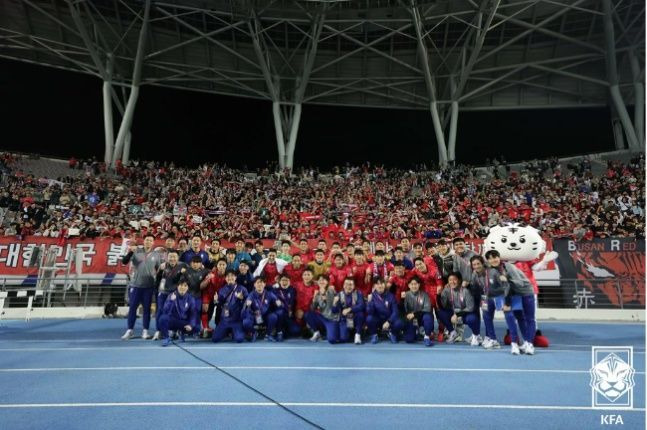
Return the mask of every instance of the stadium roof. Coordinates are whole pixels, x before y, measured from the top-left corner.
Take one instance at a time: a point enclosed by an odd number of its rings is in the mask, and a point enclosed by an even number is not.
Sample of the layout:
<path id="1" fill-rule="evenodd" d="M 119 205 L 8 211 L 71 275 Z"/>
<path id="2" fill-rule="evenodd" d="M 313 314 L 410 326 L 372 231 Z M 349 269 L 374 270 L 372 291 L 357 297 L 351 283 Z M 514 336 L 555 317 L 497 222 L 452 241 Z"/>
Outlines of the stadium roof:
<path id="1" fill-rule="evenodd" d="M 634 104 L 639 83 L 644 90 L 645 0 L 369 0 L 329 1 L 279 0 L 193 0 L 171 1 L 129 0 L 3 0 L 0 4 L 0 56 L 95 75 L 108 83 L 114 100 L 122 114 L 128 103 L 125 88 L 154 85 L 273 101 L 280 160 L 290 166 L 303 103 L 431 110 L 441 161 L 453 160 L 458 111 L 533 108 L 610 106 L 631 147 L 643 141 L 639 123 L 629 127 L 626 104 Z M 115 87 L 124 89 L 121 97 Z"/>

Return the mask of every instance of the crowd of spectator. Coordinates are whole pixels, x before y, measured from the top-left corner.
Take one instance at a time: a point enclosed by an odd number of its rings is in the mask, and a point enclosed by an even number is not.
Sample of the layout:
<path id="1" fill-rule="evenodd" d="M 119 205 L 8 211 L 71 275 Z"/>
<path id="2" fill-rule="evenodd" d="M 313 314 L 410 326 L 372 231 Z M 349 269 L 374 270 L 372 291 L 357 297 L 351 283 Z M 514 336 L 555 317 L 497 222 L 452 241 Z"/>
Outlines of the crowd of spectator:
<path id="1" fill-rule="evenodd" d="M 644 238 L 645 202 L 645 161 L 643 153 L 627 162 L 608 161 L 604 175 L 594 175 L 588 157 L 563 169 L 556 159 L 528 163 L 515 172 L 505 163 L 495 163 L 489 174 L 468 166 L 456 166 L 434 171 L 400 170 L 368 165 L 340 167 L 326 173 L 304 168 L 292 175 L 265 169 L 252 174 L 215 164 L 206 164 L 196 168 L 175 167 L 172 163 L 137 162 L 112 172 L 95 160 L 70 160 L 70 167 L 85 172 L 58 178 L 41 178 L 24 172 L 12 154 L 5 153 L 0 155 L 0 173 L 3 183 L 0 199 L 0 236 L 103 237 L 119 238 L 127 235 L 151 233 L 162 240 L 171 234 L 178 239 L 198 234 L 206 238 L 229 239 L 242 236 L 252 239 L 278 239 L 321 238 L 349 241 L 360 237 L 370 240 L 481 238 L 487 236 L 489 227 L 508 221 L 527 223 L 541 230 L 547 237 L 586 240 L 613 236 Z"/>

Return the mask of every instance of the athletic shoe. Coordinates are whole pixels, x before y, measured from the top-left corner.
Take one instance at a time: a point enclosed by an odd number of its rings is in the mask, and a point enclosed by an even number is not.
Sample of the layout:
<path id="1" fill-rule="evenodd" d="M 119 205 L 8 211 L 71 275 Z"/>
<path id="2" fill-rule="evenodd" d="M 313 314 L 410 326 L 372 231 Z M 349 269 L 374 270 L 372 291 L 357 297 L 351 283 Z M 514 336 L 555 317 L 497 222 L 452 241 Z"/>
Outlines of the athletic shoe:
<path id="1" fill-rule="evenodd" d="M 424 339 L 424 344 L 426 347 L 430 347 L 433 346 L 433 342 L 429 336 L 425 336 Z"/>
<path id="2" fill-rule="evenodd" d="M 457 342 L 462 342 L 463 340 L 464 329 L 464 325 L 462 324 L 456 326 L 456 333 L 458 334 L 457 338 L 454 340 Z"/>
<path id="3" fill-rule="evenodd" d="M 313 335 L 312 336 L 309 340 L 312 342 L 317 342 L 321 337 L 321 335 L 319 331 L 315 331 Z"/>
<path id="4" fill-rule="evenodd" d="M 128 340 L 134 338 L 134 330 L 130 329 L 128 329 L 121 338 L 123 340 Z"/>
<path id="5" fill-rule="evenodd" d="M 512 342 L 511 345 L 511 354 L 514 355 L 520 355 L 520 350 L 518 345 L 516 342 Z"/>
<path id="6" fill-rule="evenodd" d="M 501 347 L 499 343 L 496 339 L 492 339 L 491 342 L 491 346 L 489 346 L 493 349 L 500 349 Z"/>
<path id="7" fill-rule="evenodd" d="M 143 329 L 142 333 L 141 338 L 145 340 L 151 339 L 151 337 L 147 329 Z"/>
<path id="8" fill-rule="evenodd" d="M 484 340 L 482 336 L 480 335 L 477 336 L 477 337 L 479 345 L 481 345 L 482 344 Z"/>
<path id="9" fill-rule="evenodd" d="M 519 345 L 519 349 L 522 354 L 525 354 L 526 350 L 527 342 L 525 341 Z"/>
<path id="10" fill-rule="evenodd" d="M 277 339 L 276 337 L 277 342 L 283 342 L 284 340 L 284 336 L 282 331 L 281 331 L 277 333 Z"/>
<path id="11" fill-rule="evenodd" d="M 161 346 L 166 347 L 170 345 L 171 343 L 171 339 L 167 337 L 162 340 Z"/>
<path id="12" fill-rule="evenodd" d="M 161 335 L 160 331 L 156 331 L 153 336 L 152 340 L 155 341 L 156 341 L 161 339 Z"/>
<path id="13" fill-rule="evenodd" d="M 398 341 L 397 337 L 394 333 L 390 332 L 389 333 L 389 339 L 391 343 L 396 344 Z"/>
<path id="14" fill-rule="evenodd" d="M 526 341 L 525 344 L 525 349 L 523 352 L 528 355 L 534 355 L 534 347 L 532 344 L 532 343 Z"/>
<path id="15" fill-rule="evenodd" d="M 377 344 L 378 342 L 378 336 L 377 334 L 373 334 L 372 336 L 371 334 L 370 340 L 371 344 Z"/>
<path id="16" fill-rule="evenodd" d="M 471 338 L 470 342 L 470 346 L 477 347 L 480 345 L 479 339 L 478 336 L 474 335 Z"/>
<path id="17" fill-rule="evenodd" d="M 450 333 L 448 340 L 447 338 L 447 343 L 451 343 L 449 344 L 456 342 L 458 337 L 458 333 L 454 330 Z"/>
<path id="18" fill-rule="evenodd" d="M 277 339 L 274 337 L 268 334 L 267 336 L 266 334 L 265 340 L 269 342 L 277 342 Z"/>
<path id="19" fill-rule="evenodd" d="M 481 345 L 484 349 L 490 349 L 491 347 L 492 340 L 488 337 L 485 337 Z"/>
<path id="20" fill-rule="evenodd" d="M 354 339 L 354 344 L 359 345 L 363 344 L 362 343 L 361 336 L 359 333 L 356 333 Z"/>

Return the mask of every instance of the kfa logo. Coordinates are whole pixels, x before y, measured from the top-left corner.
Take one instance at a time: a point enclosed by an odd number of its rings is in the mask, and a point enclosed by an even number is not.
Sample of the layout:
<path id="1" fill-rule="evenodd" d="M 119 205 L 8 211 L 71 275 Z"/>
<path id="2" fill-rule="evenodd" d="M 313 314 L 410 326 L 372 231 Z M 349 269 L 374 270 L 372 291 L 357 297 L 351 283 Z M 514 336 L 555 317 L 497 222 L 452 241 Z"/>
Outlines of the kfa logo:
<path id="1" fill-rule="evenodd" d="M 604 347 L 592 346 L 592 366 L 590 370 L 592 393 L 592 407 L 607 409 L 633 409 L 633 389 L 635 385 L 634 378 L 635 371 L 633 367 L 633 347 Z"/>

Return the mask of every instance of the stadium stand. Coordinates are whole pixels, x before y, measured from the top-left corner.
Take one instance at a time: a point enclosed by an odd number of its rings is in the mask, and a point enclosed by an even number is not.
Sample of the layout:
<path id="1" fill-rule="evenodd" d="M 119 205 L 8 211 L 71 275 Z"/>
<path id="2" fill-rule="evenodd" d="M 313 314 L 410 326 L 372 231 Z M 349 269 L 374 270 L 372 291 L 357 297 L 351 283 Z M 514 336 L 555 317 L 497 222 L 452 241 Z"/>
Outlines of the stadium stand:
<path id="1" fill-rule="evenodd" d="M 118 166 L 116 174 L 106 172 L 103 163 L 93 160 L 65 162 L 12 154 L 2 154 L 4 190 L 0 197 L 1 235 L 64 237 L 77 228 L 81 237 L 118 237 L 151 231 L 160 238 L 172 233 L 179 238 L 201 233 L 204 237 L 232 238 L 241 235 L 251 238 L 323 238 L 345 241 L 363 238 L 373 241 L 407 237 L 421 240 L 458 237 L 485 238 L 490 226 L 509 221 L 528 223 L 538 228 L 549 238 L 573 237 L 579 240 L 616 236 L 644 238 L 644 154 L 611 159 L 584 157 L 563 160 L 551 159 L 511 165 L 499 160 L 484 170 L 466 166 L 449 167 L 438 171 L 406 171 L 366 165 L 333 169 L 328 175 L 312 169 L 302 169 L 298 175 L 286 176 L 280 172 L 260 171 L 255 175 L 217 165 L 205 165 L 198 168 L 184 168 L 153 162 L 136 162 L 128 167 Z"/>

